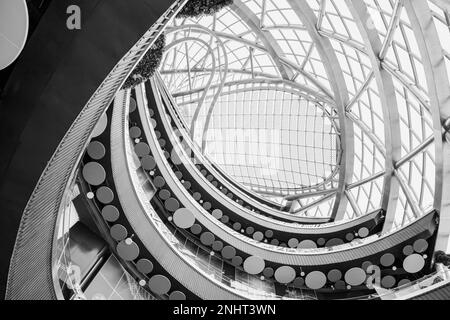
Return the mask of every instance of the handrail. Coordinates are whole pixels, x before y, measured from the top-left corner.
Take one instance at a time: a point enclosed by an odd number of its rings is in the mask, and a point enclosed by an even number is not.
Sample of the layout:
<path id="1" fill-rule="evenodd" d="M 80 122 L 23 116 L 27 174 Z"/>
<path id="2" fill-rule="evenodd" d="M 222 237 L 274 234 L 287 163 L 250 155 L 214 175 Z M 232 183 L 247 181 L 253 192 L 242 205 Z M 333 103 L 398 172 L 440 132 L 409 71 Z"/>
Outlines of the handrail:
<path id="1" fill-rule="evenodd" d="M 87 146 L 95 126 L 104 112 L 112 102 L 115 95 L 141 59 L 188 0 L 176 0 L 115 66 L 90 99 L 75 120 L 57 148 L 42 174 L 29 200 L 23 213 L 14 248 L 9 271 L 6 292 L 6 299 L 23 299 L 27 298 L 42 299 L 57 299 L 55 291 L 58 290 L 54 283 L 54 273 L 51 269 L 51 258 L 55 243 L 54 232 L 62 207 L 62 203 L 70 183 L 74 178 L 77 166 Z M 34 260 L 34 276 L 30 277 L 29 260 Z M 46 230 L 45 235 L 41 230 Z M 37 277 L 41 281 L 36 281 Z"/>

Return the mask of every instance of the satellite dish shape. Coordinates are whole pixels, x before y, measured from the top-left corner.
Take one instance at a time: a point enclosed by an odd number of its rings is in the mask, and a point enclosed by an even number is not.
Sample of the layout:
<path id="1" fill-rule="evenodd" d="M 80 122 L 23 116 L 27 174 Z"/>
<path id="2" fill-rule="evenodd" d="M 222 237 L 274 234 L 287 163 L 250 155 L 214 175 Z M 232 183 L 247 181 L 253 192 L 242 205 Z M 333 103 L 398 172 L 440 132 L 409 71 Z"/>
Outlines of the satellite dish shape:
<path id="1" fill-rule="evenodd" d="M 29 27 L 29 19 L 27 6 L 25 0 L 0 0 L 0 70 L 4 69 L 13 63 L 18 57 L 24 48 L 27 38 Z"/>

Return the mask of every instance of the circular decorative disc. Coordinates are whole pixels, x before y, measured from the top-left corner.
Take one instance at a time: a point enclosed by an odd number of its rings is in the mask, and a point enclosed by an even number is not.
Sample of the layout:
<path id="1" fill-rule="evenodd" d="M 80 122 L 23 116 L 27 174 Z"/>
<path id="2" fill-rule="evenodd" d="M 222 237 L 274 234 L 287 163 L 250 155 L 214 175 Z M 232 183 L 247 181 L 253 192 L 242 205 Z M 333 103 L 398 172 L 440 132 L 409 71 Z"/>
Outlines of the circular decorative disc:
<path id="1" fill-rule="evenodd" d="M 256 231 L 253 235 L 253 239 L 260 242 L 264 239 L 264 236 L 262 232 L 257 231 L 257 233 Z"/>
<path id="2" fill-rule="evenodd" d="M 307 287 L 313 290 L 317 290 L 323 288 L 327 282 L 327 278 L 324 273 L 323 273 L 319 271 L 313 271 L 307 275 L 305 279 L 305 283 Z"/>
<path id="3" fill-rule="evenodd" d="M 87 183 L 94 186 L 98 186 L 100 185 L 105 181 L 106 177 L 106 172 L 104 168 L 99 163 L 95 162 L 89 162 L 83 167 L 82 174 Z"/>
<path id="4" fill-rule="evenodd" d="M 395 257 L 394 255 L 390 253 L 385 253 L 380 259 L 380 261 L 381 265 L 385 267 L 389 267 L 393 265 L 395 261 Z"/>
<path id="5" fill-rule="evenodd" d="M 346 289 L 346 285 L 344 281 L 342 280 L 340 280 L 335 283 L 335 288 L 338 290 L 344 290 Z"/>
<path id="6" fill-rule="evenodd" d="M 94 129 L 92 134 L 92 138 L 98 137 L 99 136 L 105 131 L 108 124 L 108 119 L 106 113 L 104 113 L 100 118 Z"/>
<path id="7" fill-rule="evenodd" d="M 177 172 L 176 170 L 175 175 L 178 180 L 182 180 L 183 176 L 182 172 L 178 171 Z"/>
<path id="8" fill-rule="evenodd" d="M 173 163 L 173 164 L 178 165 L 182 165 L 183 163 L 182 158 L 181 160 L 179 153 L 178 155 L 177 150 L 175 147 L 170 153 L 170 158 Z"/>
<path id="9" fill-rule="evenodd" d="M 207 246 L 211 246 L 215 240 L 215 235 L 210 232 L 206 232 L 201 235 L 200 240 L 203 244 Z"/>
<path id="10" fill-rule="evenodd" d="M 406 245 L 403 249 L 403 254 L 406 256 L 412 255 L 414 253 L 414 249 L 413 246 L 409 245 L 407 247 Z"/>
<path id="11" fill-rule="evenodd" d="M 149 155 L 150 151 L 150 148 L 147 143 L 141 142 L 137 144 L 136 144 L 134 148 L 137 156 L 142 157 L 146 155 Z"/>
<path id="12" fill-rule="evenodd" d="M 162 275 L 154 275 L 156 276 L 152 276 L 149 280 L 148 285 L 151 291 L 155 293 L 160 295 L 167 294 L 171 288 L 171 284 L 170 280 L 166 277 Z"/>
<path id="13" fill-rule="evenodd" d="M 130 137 L 134 139 L 139 138 L 142 134 L 142 132 L 140 128 L 138 127 L 131 127 L 129 133 L 130 131 Z"/>
<path id="14" fill-rule="evenodd" d="M 365 238 L 369 236 L 370 232 L 368 228 L 364 227 L 359 229 L 358 234 L 361 238 Z"/>
<path id="15" fill-rule="evenodd" d="M 271 242 L 272 245 L 275 246 L 279 246 L 279 240 L 277 239 L 272 239 Z"/>
<path id="16" fill-rule="evenodd" d="M 400 281 L 399 280 L 398 287 L 401 287 L 409 285 L 411 282 L 409 279 L 404 279 Z"/>
<path id="17" fill-rule="evenodd" d="M 166 183 L 164 178 L 160 176 L 157 176 L 153 181 L 154 184 L 156 188 L 159 188 L 157 189 L 164 187 Z"/>
<path id="18" fill-rule="evenodd" d="M 215 209 L 212 213 L 213 217 L 219 220 L 220 219 L 223 217 L 223 214 L 221 210 L 219 209 Z"/>
<path id="19" fill-rule="evenodd" d="M 106 149 L 102 143 L 98 141 L 92 141 L 89 145 L 87 149 L 87 152 L 90 157 L 95 160 L 99 160 L 103 158 L 104 157 L 106 153 Z"/>
<path id="20" fill-rule="evenodd" d="M 330 240 L 325 244 L 325 247 L 331 247 L 338 246 L 344 244 L 344 241 L 338 238 L 334 238 Z"/>
<path id="21" fill-rule="evenodd" d="M 140 259 L 136 264 L 138 271 L 144 274 L 148 274 L 152 272 L 154 267 L 152 262 L 150 260 L 146 259 Z"/>
<path id="22" fill-rule="evenodd" d="M 27 2 L 24 0 L 2 0 L 0 3 L 0 49 L 0 71 L 11 65 L 18 58 L 24 47 L 29 33 L 30 18 L 28 11 Z"/>
<path id="23" fill-rule="evenodd" d="M 299 249 L 316 249 L 317 247 L 316 243 L 314 241 L 310 240 L 305 240 L 301 242 L 300 242 L 298 246 Z"/>
<path id="24" fill-rule="evenodd" d="M 295 238 L 293 238 L 288 241 L 288 246 L 291 248 L 296 248 L 299 244 L 299 240 Z"/>
<path id="25" fill-rule="evenodd" d="M 98 200 L 99 201 L 104 204 L 108 204 L 112 202 L 114 199 L 114 194 L 110 188 L 105 186 L 101 187 L 96 191 L 96 196 Z"/>
<path id="26" fill-rule="evenodd" d="M 265 233 L 265 237 L 268 238 L 272 238 L 274 236 L 274 232 L 271 230 L 267 230 Z"/>
<path id="27" fill-rule="evenodd" d="M 373 266 L 373 263 L 369 261 L 365 261 L 364 263 L 363 261 L 362 268 L 363 270 L 367 271 L 370 266 Z"/>
<path id="28" fill-rule="evenodd" d="M 287 284 L 291 282 L 295 279 L 296 275 L 296 273 L 294 269 L 292 267 L 288 266 L 282 266 L 277 269 L 275 273 L 275 278 L 278 282 L 283 284 Z"/>
<path id="29" fill-rule="evenodd" d="M 349 270 L 348 270 L 345 275 L 345 282 L 351 286 L 358 286 L 364 283 L 367 277 L 366 273 L 363 269 L 359 268 L 353 268 Z"/>
<path id="30" fill-rule="evenodd" d="M 198 224 L 194 224 L 191 228 L 191 232 L 195 235 L 199 235 L 202 231 L 202 227 Z"/>
<path id="31" fill-rule="evenodd" d="M 236 256 L 232 258 L 232 264 L 235 266 L 239 266 L 241 265 L 243 261 L 242 257 L 238 256 Z"/>
<path id="32" fill-rule="evenodd" d="M 116 207 L 111 205 L 106 205 L 102 210 L 102 215 L 105 220 L 109 222 L 114 222 L 118 220 L 119 216 L 120 216 L 119 211 Z"/>
<path id="33" fill-rule="evenodd" d="M 424 267 L 425 265 L 425 260 L 421 255 L 417 254 L 413 254 L 407 257 L 406 257 L 403 263 L 403 267 L 405 271 L 412 274 L 420 272 Z"/>
<path id="34" fill-rule="evenodd" d="M 186 298 L 185 294 L 179 291 L 174 291 L 170 294 L 169 299 L 170 300 L 177 301 L 181 301 L 186 300 Z"/>
<path id="35" fill-rule="evenodd" d="M 214 251 L 221 251 L 223 248 L 223 243 L 221 241 L 217 240 L 213 243 L 212 247 Z"/>
<path id="36" fill-rule="evenodd" d="M 305 280 L 303 278 L 299 277 L 298 277 L 294 280 L 293 285 L 294 287 L 298 288 L 302 288 L 305 284 Z"/>
<path id="37" fill-rule="evenodd" d="M 112 237 L 113 238 L 117 241 L 121 241 L 125 239 L 128 235 L 128 231 L 127 230 L 123 225 L 117 224 L 113 226 L 112 226 L 110 230 L 110 233 Z"/>
<path id="38" fill-rule="evenodd" d="M 174 212 L 179 209 L 180 206 L 178 200 L 177 200 L 174 198 L 170 198 L 166 200 L 165 199 L 164 205 L 167 210 L 171 212 Z"/>
<path id="39" fill-rule="evenodd" d="M 129 104 L 129 112 L 132 113 L 135 111 L 136 111 L 137 105 L 136 100 L 132 97 L 130 97 Z"/>
<path id="40" fill-rule="evenodd" d="M 189 181 L 185 181 L 183 184 L 184 188 L 188 190 L 191 188 L 191 183 Z"/>
<path id="41" fill-rule="evenodd" d="M 428 248 L 428 242 L 424 239 L 419 239 L 414 242 L 413 249 L 418 253 L 424 253 Z"/>
<path id="42" fill-rule="evenodd" d="M 335 283 L 340 280 L 342 279 L 342 273 L 341 271 L 337 269 L 332 269 L 334 270 L 329 271 L 327 276 L 329 281 Z"/>
<path id="43" fill-rule="evenodd" d="M 156 162 L 153 156 L 148 155 L 144 155 L 141 159 L 141 165 L 144 170 L 150 171 L 155 169 L 156 167 Z"/>
<path id="44" fill-rule="evenodd" d="M 251 256 L 246 259 L 244 263 L 244 270 L 248 273 L 252 275 L 256 275 L 260 273 L 264 270 L 265 266 L 265 262 L 262 258 L 255 256 Z"/>
<path id="45" fill-rule="evenodd" d="M 164 189 L 159 192 L 159 196 L 162 200 L 166 200 L 170 198 L 171 196 L 171 194 L 169 190 L 165 189 Z"/>
<path id="46" fill-rule="evenodd" d="M 139 248 L 136 243 L 135 244 L 132 240 L 130 244 L 128 244 L 126 240 L 125 241 L 121 241 L 117 246 L 117 251 L 119 256 L 126 261 L 131 261 L 136 259 L 139 255 Z"/>
<path id="47" fill-rule="evenodd" d="M 229 217 L 225 215 L 224 216 L 223 215 L 221 219 L 220 219 L 222 223 L 227 224 L 229 221 Z"/>
<path id="48" fill-rule="evenodd" d="M 173 220 L 176 226 L 180 228 L 185 229 L 191 228 L 194 224 L 195 222 L 195 218 L 191 211 L 189 209 L 185 208 L 181 208 L 176 211 L 173 216 Z"/>
<path id="49" fill-rule="evenodd" d="M 274 276 L 274 269 L 270 267 L 268 267 L 264 269 L 263 274 L 266 278 L 270 278 Z"/>
<path id="50" fill-rule="evenodd" d="M 193 197 L 195 201 L 197 201 L 201 200 L 201 194 L 199 192 L 195 192 L 194 194 L 193 192 Z"/>
<path id="51" fill-rule="evenodd" d="M 382 278 L 381 283 L 382 287 L 389 289 L 394 287 L 396 283 L 396 281 L 395 277 L 391 276 L 386 276 Z"/>
<path id="52" fill-rule="evenodd" d="M 222 252 L 221 253 L 224 259 L 232 259 L 236 254 L 236 249 L 234 247 L 230 246 L 225 246 L 222 250 Z"/>
<path id="53" fill-rule="evenodd" d="M 208 211 L 210 210 L 212 206 L 210 202 L 206 202 L 204 203 L 203 204 L 203 208 Z"/>

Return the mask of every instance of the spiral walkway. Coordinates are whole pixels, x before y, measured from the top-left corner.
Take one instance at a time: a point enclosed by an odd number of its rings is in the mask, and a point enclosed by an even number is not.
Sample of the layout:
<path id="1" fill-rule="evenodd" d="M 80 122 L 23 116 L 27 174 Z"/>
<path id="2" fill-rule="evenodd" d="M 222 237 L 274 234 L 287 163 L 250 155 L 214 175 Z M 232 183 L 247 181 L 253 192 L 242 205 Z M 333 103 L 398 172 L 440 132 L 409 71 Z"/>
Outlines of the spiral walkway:
<path id="1" fill-rule="evenodd" d="M 50 64 L 51 75 L 37 68 L 34 80 L 23 77 L 30 55 L 65 4 L 52 1 L 9 81 L 1 106 L 28 105 L 20 116 L 18 108 L 5 111 L 5 119 L 19 119 L 8 134 L 13 138 L 1 160 L 1 211 L 9 214 L 8 226 L 18 234 L 5 234 L 2 250 L 12 252 L 7 278 L 6 299 L 101 299 L 178 300 L 218 299 L 235 300 L 362 300 L 449 299 L 450 169 L 450 4 L 443 0 L 238 0 L 214 14 L 185 19 L 177 16 L 188 1 L 100 0 L 89 2 L 83 9 L 90 13 L 86 28 L 59 44 L 60 63 L 50 63 L 52 56 L 38 56 L 40 62 Z M 159 37 L 165 35 L 165 48 L 161 65 L 152 78 L 132 88 L 122 89 L 124 82 Z M 42 84 L 27 91 L 33 82 Z M 115 34 L 106 32 L 115 24 Z"/>

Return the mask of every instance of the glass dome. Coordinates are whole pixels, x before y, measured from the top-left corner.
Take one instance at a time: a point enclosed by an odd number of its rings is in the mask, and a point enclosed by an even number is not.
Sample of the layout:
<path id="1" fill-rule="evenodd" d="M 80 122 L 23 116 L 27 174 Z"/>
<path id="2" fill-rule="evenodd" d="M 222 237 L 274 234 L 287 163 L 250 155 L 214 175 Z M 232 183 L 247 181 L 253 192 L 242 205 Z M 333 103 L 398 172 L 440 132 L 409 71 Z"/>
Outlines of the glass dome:
<path id="1" fill-rule="evenodd" d="M 390 227 L 396 228 L 421 216 L 435 206 L 436 175 L 439 170 L 436 155 L 435 132 L 440 126 L 434 114 L 427 65 L 429 57 L 424 57 L 422 26 L 418 25 L 416 7 L 402 1 L 378 0 L 355 1 L 309 0 L 235 0 L 233 5 L 212 16 L 190 19 L 176 19 L 166 31 L 167 49 L 160 72 L 166 86 L 175 99 L 193 140 L 207 158 L 235 180 L 255 192 L 282 203 L 291 203 L 293 212 L 314 201 L 318 204 L 308 215 L 340 219 L 351 219 L 379 209 L 397 212 Z M 449 69 L 448 29 L 445 11 L 434 0 L 429 3 L 444 52 L 438 56 L 446 62 L 441 71 Z"/>

